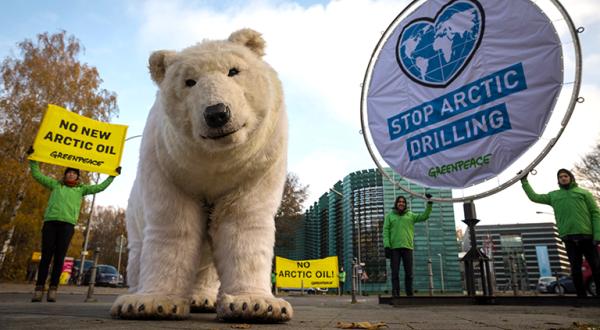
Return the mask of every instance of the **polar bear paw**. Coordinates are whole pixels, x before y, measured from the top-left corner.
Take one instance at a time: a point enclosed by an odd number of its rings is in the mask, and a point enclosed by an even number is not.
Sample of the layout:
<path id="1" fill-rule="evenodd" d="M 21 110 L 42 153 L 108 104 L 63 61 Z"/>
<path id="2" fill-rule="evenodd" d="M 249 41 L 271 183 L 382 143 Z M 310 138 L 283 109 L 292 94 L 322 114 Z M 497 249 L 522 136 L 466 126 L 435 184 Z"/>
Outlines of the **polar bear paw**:
<path id="1" fill-rule="evenodd" d="M 113 318 L 130 319 L 171 319 L 178 320 L 188 318 L 190 311 L 189 300 L 183 297 L 157 294 L 129 294 L 119 296 L 113 304 L 111 308 L 111 315 Z"/>
<path id="2" fill-rule="evenodd" d="M 214 313 L 216 310 L 216 294 L 205 293 L 197 293 L 192 296 L 191 300 L 190 311 L 193 313 Z"/>
<path id="3" fill-rule="evenodd" d="M 219 298 L 217 305 L 217 318 L 226 321 L 241 321 L 261 323 L 269 323 L 288 322 L 293 316 L 293 310 L 290 304 L 286 301 L 272 296 L 256 295 L 243 295 L 235 296 L 225 294 Z"/>

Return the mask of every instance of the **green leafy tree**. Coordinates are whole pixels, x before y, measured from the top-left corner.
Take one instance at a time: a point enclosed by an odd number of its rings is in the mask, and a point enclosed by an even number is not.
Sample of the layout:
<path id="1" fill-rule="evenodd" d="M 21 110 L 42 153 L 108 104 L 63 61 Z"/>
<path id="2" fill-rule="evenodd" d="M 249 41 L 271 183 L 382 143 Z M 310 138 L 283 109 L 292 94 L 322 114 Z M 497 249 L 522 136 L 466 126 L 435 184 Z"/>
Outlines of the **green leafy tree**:
<path id="1" fill-rule="evenodd" d="M 44 33 L 38 35 L 35 41 L 27 39 L 17 44 L 19 55 L 4 58 L 0 64 L 0 153 L 2 161 L 0 165 L 0 278 L 16 279 L 24 276 L 24 255 L 39 249 L 39 234 L 42 222 L 41 216 L 46 205 L 48 191 L 42 188 L 30 177 L 28 165 L 25 156 L 26 151 L 32 144 L 48 104 L 55 104 L 66 108 L 74 112 L 97 120 L 108 121 L 118 113 L 116 94 L 100 87 L 102 81 L 96 68 L 80 62 L 78 57 L 82 50 L 82 46 L 76 38 L 63 31 L 54 34 Z M 62 177 L 62 167 L 43 165 L 42 171 L 58 178 Z M 89 182 L 88 174 L 83 173 L 82 178 L 84 182 Z M 36 201 L 24 208 L 31 201 Z"/>

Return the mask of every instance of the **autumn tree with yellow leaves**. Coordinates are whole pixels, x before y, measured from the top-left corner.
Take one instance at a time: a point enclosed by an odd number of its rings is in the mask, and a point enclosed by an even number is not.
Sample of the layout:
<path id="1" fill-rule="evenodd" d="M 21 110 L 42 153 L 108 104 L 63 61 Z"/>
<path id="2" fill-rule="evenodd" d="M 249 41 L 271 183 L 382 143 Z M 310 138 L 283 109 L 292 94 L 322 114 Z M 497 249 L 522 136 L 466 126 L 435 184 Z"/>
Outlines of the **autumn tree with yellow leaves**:
<path id="1" fill-rule="evenodd" d="M 281 203 L 275 217 L 276 231 L 276 238 L 275 247 L 276 251 L 283 249 L 287 250 L 295 248 L 295 236 L 297 231 L 301 230 L 303 214 L 303 204 L 308 195 L 308 186 L 302 185 L 297 175 L 293 173 L 288 173 L 286 179 Z"/>
<path id="2" fill-rule="evenodd" d="M 25 272 L 33 251 L 39 251 L 42 220 L 49 192 L 31 178 L 25 154 L 27 149 L 32 145 L 48 103 L 55 104 L 87 117 L 107 122 L 118 114 L 117 99 L 116 94 L 101 88 L 102 80 L 96 68 L 81 62 L 78 58 L 83 49 L 78 39 L 62 31 L 54 34 L 44 33 L 37 35 L 35 40 L 27 39 L 17 44 L 19 55 L 4 58 L 0 65 L 0 152 L 2 161 L 0 163 L 0 279 L 19 280 L 25 278 Z M 82 239 L 81 232 L 76 230 L 68 255 L 75 257 L 80 252 Z M 62 177 L 63 168 L 42 164 L 42 172 L 58 179 Z M 90 175 L 82 172 L 82 180 L 85 184 L 90 181 Z M 83 202 L 82 212 L 88 212 L 89 203 Z"/>

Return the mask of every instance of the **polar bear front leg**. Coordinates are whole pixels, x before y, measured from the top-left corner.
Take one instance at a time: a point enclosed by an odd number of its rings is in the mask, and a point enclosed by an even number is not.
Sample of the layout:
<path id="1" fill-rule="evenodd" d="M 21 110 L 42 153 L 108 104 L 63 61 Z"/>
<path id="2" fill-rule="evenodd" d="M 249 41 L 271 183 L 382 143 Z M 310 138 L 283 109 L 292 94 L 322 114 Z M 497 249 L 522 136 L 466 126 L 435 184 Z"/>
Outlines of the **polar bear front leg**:
<path id="1" fill-rule="evenodd" d="M 212 251 L 207 239 L 203 239 L 201 253 L 201 260 L 196 278 L 196 282 L 192 292 L 191 303 L 191 312 L 196 313 L 214 313 L 216 310 L 217 295 L 220 283 L 218 275 L 215 266 L 213 262 Z"/>
<path id="2" fill-rule="evenodd" d="M 139 279 L 137 292 L 118 297 L 111 309 L 111 316 L 129 319 L 181 319 L 189 317 L 191 291 L 196 273 L 197 263 L 199 259 L 201 234 L 205 217 L 199 205 L 184 194 L 164 183 L 159 190 L 147 194 L 153 197 L 144 202 L 146 209 L 144 213 L 146 218 L 140 263 Z"/>
<path id="3" fill-rule="evenodd" d="M 215 262 L 221 283 L 217 300 L 217 318 L 227 321 L 288 322 L 293 316 L 293 309 L 287 301 L 274 297 L 271 292 L 271 282 L 270 278 L 275 234 L 275 227 L 273 217 L 274 212 L 270 208 L 262 209 L 257 205 L 245 207 L 241 205 L 224 205 L 222 209 L 214 213 L 217 217 L 212 220 L 210 231 L 212 238 Z"/>

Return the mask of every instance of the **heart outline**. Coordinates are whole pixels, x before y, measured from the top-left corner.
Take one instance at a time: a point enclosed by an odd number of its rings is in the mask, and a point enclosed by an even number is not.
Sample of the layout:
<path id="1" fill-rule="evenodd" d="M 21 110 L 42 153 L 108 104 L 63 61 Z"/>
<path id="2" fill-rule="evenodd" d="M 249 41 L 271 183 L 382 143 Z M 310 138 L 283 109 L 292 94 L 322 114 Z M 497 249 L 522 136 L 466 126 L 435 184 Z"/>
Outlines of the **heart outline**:
<path id="1" fill-rule="evenodd" d="M 398 38 L 395 49 L 397 63 L 406 76 L 407 76 L 413 81 L 424 86 L 436 88 L 444 88 L 451 84 L 462 72 L 471 60 L 479 47 L 483 38 L 485 27 L 485 13 L 481 4 L 476 0 L 453 0 L 441 7 L 433 18 L 427 17 L 422 17 L 414 19 L 404 26 Z M 447 79 L 442 83 L 437 84 L 419 79 L 412 74 L 404 65 L 399 53 L 401 40 L 406 30 L 420 22 L 425 22 L 435 27 L 435 25 L 440 15 L 444 13 L 448 7 L 452 6 L 455 2 L 468 2 L 478 9 L 480 21 L 480 29 L 477 40 L 470 51 L 469 55 L 464 57 L 463 62 L 457 70 L 452 75 L 449 79 Z"/>

